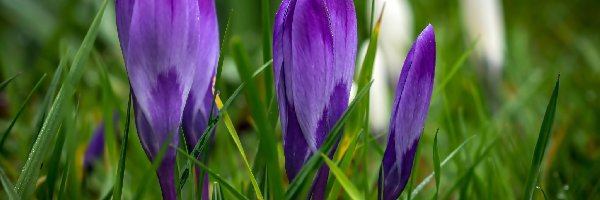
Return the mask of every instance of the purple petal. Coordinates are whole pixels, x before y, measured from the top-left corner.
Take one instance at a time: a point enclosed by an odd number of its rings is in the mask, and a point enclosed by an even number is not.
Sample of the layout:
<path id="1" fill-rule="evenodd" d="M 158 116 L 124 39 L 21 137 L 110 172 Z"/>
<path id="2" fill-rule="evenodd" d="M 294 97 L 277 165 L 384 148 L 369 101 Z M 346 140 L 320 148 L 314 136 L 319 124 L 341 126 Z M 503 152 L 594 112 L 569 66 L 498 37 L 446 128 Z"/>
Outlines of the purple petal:
<path id="1" fill-rule="evenodd" d="M 178 146 L 178 133 L 182 118 L 184 107 L 195 78 L 196 69 L 204 66 L 206 62 L 198 58 L 199 55 L 211 55 L 210 50 L 205 46 L 211 43 L 202 41 L 210 37 L 210 33 L 204 34 L 203 31 L 215 31 L 210 24 L 206 25 L 203 21 L 214 21 L 214 14 L 207 14 L 206 9 L 201 7 L 213 3 L 203 0 L 184 0 L 180 1 L 160 0 L 147 1 L 119 0 L 116 4 L 117 26 L 122 49 L 134 99 L 135 116 L 141 143 L 149 158 L 154 159 L 160 148 L 170 138 L 171 145 Z M 175 157 L 175 150 L 169 149 L 158 171 L 164 199 L 174 199 L 174 179 L 170 178 L 174 172 L 173 162 Z M 204 76 L 212 76 L 209 74 L 200 74 Z M 164 176 L 167 180 L 162 180 Z"/>
<path id="2" fill-rule="evenodd" d="M 185 107 L 182 121 L 182 125 L 188 147 L 191 151 L 208 125 L 208 121 L 211 110 L 213 95 L 213 79 L 217 66 L 219 55 L 219 36 L 215 5 L 213 0 L 199 0 L 202 31 L 200 37 L 199 46 L 201 46 L 200 53 L 196 55 L 197 65 L 196 72 L 194 76 L 193 85 L 190 91 Z M 213 108 L 213 114 L 216 114 L 216 108 Z"/>
<path id="3" fill-rule="evenodd" d="M 408 54 L 401 73 L 392 110 L 392 114 L 390 122 L 389 139 L 382 163 L 384 183 L 383 184 L 383 199 L 397 199 L 405 187 L 410 176 L 416 149 L 427 115 L 432 93 L 435 65 L 436 49 L 434 31 L 432 26 L 428 25 L 419 36 L 411 48 Z M 382 187 L 380 184 L 379 188 L 381 191 Z"/>
<path id="4" fill-rule="evenodd" d="M 104 153 L 105 135 L 104 137 L 105 127 L 105 123 L 103 122 L 97 126 L 86 150 L 84 158 L 84 169 L 89 172 L 92 168 L 94 163 L 100 159 L 101 159 Z"/>
<path id="5" fill-rule="evenodd" d="M 302 167 L 312 151 L 318 149 L 326 138 L 327 134 L 347 108 L 350 87 L 354 70 L 357 43 L 355 11 L 351 0 L 336 1 L 332 0 L 323 1 L 319 0 L 283 0 L 276 15 L 274 26 L 273 56 L 275 81 L 277 92 L 281 123 L 284 134 L 284 151 L 286 162 L 286 170 L 289 179 L 293 179 Z M 320 171 L 316 183 L 326 182 L 327 172 L 323 177 Z M 316 199 L 320 199 L 319 195 L 312 195 Z"/>

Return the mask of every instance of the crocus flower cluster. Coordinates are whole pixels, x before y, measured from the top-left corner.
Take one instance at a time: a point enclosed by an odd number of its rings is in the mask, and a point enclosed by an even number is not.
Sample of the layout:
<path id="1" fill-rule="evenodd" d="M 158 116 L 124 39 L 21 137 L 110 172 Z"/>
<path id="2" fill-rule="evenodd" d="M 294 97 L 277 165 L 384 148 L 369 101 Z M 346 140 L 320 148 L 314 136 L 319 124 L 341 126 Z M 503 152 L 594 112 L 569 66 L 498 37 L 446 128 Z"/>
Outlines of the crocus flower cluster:
<path id="1" fill-rule="evenodd" d="M 154 160 L 163 145 L 178 146 L 178 134 L 182 128 L 189 149 L 193 148 L 206 128 L 212 113 L 216 113 L 216 108 L 212 107 L 213 91 L 213 78 L 218 59 L 218 30 L 214 0 L 183 0 L 179 1 L 155 0 L 144 1 L 128 0 L 116 0 L 117 26 L 123 54 L 131 85 L 137 129 L 143 147 L 150 160 Z M 357 24 L 353 0 L 283 0 L 275 17 L 273 36 L 273 70 L 283 137 L 286 172 L 290 181 L 296 177 L 305 163 L 323 144 L 328 134 L 347 108 L 357 52 Z M 426 118 L 432 93 L 435 64 L 435 38 L 433 28 L 430 24 L 420 34 L 408 53 L 399 78 L 390 120 L 389 139 L 382 163 L 380 194 L 382 199 L 396 199 L 404 189 L 412 167 L 416 149 Z M 176 154 L 174 148 L 168 148 L 157 172 L 164 199 L 176 199 L 174 172 Z M 315 178 L 310 198 L 319 200 L 324 198 L 329 168 L 322 166 Z M 207 199 L 207 187 L 202 196 Z M 90 146 L 91 151 L 97 151 L 95 146 Z"/>
<path id="2" fill-rule="evenodd" d="M 214 75 L 219 51 L 218 45 L 219 41 L 215 6 L 213 0 L 181 0 L 177 1 L 161 0 L 117 0 L 115 4 L 118 35 L 132 91 L 134 112 L 139 138 L 146 153 L 150 160 L 154 160 L 162 146 L 167 145 L 176 147 L 179 142 L 179 132 L 183 122 L 186 140 L 190 146 L 194 145 L 207 125 L 210 106 L 207 99 L 212 99 L 212 79 Z M 162 193 L 164 199 L 176 199 L 175 168 L 176 150 L 170 146 L 166 152 L 157 172 Z"/>
<path id="3" fill-rule="evenodd" d="M 273 44 L 273 54 L 274 76 L 277 93 L 281 126 L 283 130 L 283 140 L 286 172 L 290 180 L 294 179 L 306 161 L 323 143 L 327 135 L 346 109 L 348 105 L 349 94 L 354 70 L 357 44 L 357 29 L 355 9 L 352 0 L 283 0 L 277 12 L 274 25 Z M 324 191 L 327 180 L 328 169 L 322 168 L 316 178 L 311 197 L 315 199 L 323 199 Z"/>

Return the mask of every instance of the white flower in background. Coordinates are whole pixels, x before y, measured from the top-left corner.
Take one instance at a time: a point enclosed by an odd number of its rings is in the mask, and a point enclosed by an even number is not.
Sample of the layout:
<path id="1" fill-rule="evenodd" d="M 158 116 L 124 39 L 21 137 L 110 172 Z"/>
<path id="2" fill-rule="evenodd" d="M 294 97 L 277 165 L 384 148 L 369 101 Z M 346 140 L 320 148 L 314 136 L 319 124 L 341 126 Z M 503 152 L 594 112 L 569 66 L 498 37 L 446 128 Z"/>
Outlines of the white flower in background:
<path id="1" fill-rule="evenodd" d="M 498 90 L 501 79 L 502 69 L 504 63 L 505 33 L 503 11 L 501 1 L 497 0 L 462 0 L 461 3 L 464 23 L 470 39 L 468 42 L 478 40 L 475 53 L 482 65 L 480 71 L 487 78 L 488 86 L 493 90 Z"/>
<path id="2" fill-rule="evenodd" d="M 374 16 L 375 22 L 381 13 L 385 3 L 385 10 L 382 19 L 379 36 L 378 46 L 380 47 L 377 53 L 377 58 L 381 58 L 386 62 L 381 64 L 386 70 L 391 80 L 389 80 L 389 84 L 395 85 L 399 77 L 405 58 L 407 52 L 413 39 L 413 15 L 412 10 L 407 0 L 375 0 Z M 371 14 L 370 1 L 367 4 L 367 13 Z"/>
<path id="3" fill-rule="evenodd" d="M 374 82 L 370 91 L 370 106 L 369 113 L 371 125 L 375 133 L 384 133 L 388 125 L 391 111 L 391 105 L 392 101 L 391 96 L 391 85 L 396 85 L 404 62 L 405 56 L 412 42 L 413 36 L 413 15 L 410 6 L 406 0 L 375 0 L 374 17 L 375 22 L 380 15 L 385 3 L 385 10 L 382 17 L 380 28 L 377 53 L 374 64 L 373 75 Z M 360 47 L 358 67 L 361 66 L 368 47 L 368 40 Z M 370 24 L 371 3 L 370 0 L 367 4 L 368 21 L 364 23 Z"/>
<path id="4" fill-rule="evenodd" d="M 369 111 L 369 115 L 371 127 L 376 135 L 386 133 L 384 132 L 388 125 L 391 112 L 391 100 L 390 94 L 391 90 L 388 76 L 386 76 L 385 67 L 386 63 L 382 55 L 379 54 L 382 49 L 378 47 L 378 55 L 375 58 L 372 75 L 373 83 L 370 89 Z M 361 67 L 368 48 L 369 41 L 365 41 L 361 46 L 358 53 L 359 57 L 358 67 Z M 352 84 L 350 102 L 354 99 L 357 92 L 357 85 L 354 83 Z"/>

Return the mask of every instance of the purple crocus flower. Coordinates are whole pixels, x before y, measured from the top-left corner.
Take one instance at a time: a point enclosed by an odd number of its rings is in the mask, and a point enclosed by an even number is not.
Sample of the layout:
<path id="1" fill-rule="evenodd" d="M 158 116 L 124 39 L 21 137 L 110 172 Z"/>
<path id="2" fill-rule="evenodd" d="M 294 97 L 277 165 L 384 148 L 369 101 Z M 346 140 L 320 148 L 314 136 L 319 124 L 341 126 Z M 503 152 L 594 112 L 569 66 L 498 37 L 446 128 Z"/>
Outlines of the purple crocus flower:
<path id="1" fill-rule="evenodd" d="M 308 158 L 321 146 L 329 132 L 347 108 L 350 88 L 354 70 L 357 44 L 357 29 L 355 9 L 352 0 L 283 0 L 276 15 L 274 26 L 273 57 L 275 85 L 277 92 L 280 120 L 283 131 L 285 162 L 286 172 L 290 180 L 294 179 Z M 312 199 L 323 199 L 324 191 L 327 180 L 328 168 L 323 168 L 318 174 L 313 186 Z"/>
<path id="2" fill-rule="evenodd" d="M 94 130 L 92 137 L 89 142 L 84 157 L 83 165 L 86 172 L 92 171 L 94 163 L 103 158 L 104 153 L 105 145 L 105 128 L 106 124 L 104 119 Z M 119 121 L 118 113 L 113 114 L 113 119 L 114 131 L 117 132 L 118 130 L 118 119 Z"/>
<path id="3" fill-rule="evenodd" d="M 214 4 L 208 0 L 181 0 L 177 1 L 163 0 L 117 0 L 115 4 L 118 33 L 132 91 L 137 129 L 142 146 L 150 160 L 154 160 L 163 145 L 178 145 L 178 135 L 185 105 L 196 75 L 196 71 L 207 63 L 198 57 L 205 53 L 205 39 L 205 31 L 213 32 L 212 26 L 205 26 L 214 22 L 214 7 L 206 6 Z M 176 149 L 169 147 L 166 152 L 157 172 L 162 193 L 164 199 L 176 199 L 175 166 Z"/>
<path id="4" fill-rule="evenodd" d="M 216 116 L 218 109 L 212 104 L 213 96 L 213 80 L 218 62 L 219 56 L 219 32 L 215 4 L 213 0 L 199 0 L 199 7 L 202 9 L 200 13 L 202 21 L 200 36 L 202 39 L 198 45 L 202 47 L 196 57 L 198 65 L 196 71 L 193 84 L 191 89 L 184 109 L 182 125 L 187 146 L 190 152 L 193 149 L 207 127 L 212 110 L 212 117 Z M 209 199 L 208 176 L 205 174 L 203 188 L 202 199 Z M 202 161 L 203 159 L 200 154 L 198 160 Z M 199 168 L 196 168 L 196 172 L 199 172 Z"/>
<path id="5" fill-rule="evenodd" d="M 394 100 L 390 122 L 388 143 L 384 155 L 382 163 L 383 173 L 380 172 L 379 191 L 380 199 L 397 199 L 405 187 L 410 176 L 417 145 L 421 135 L 428 112 L 432 92 L 435 68 L 436 50 L 434 31 L 432 26 L 428 25 L 421 33 L 409 51 L 402 69 L 396 90 L 396 95 Z M 381 185 L 381 178 L 383 178 L 383 185 Z"/>
<path id="6" fill-rule="evenodd" d="M 105 125 L 104 121 L 98 125 L 95 129 L 92 137 L 86 150 L 83 163 L 85 171 L 88 172 L 92 170 L 94 163 L 101 159 L 104 154 L 105 135 Z"/>

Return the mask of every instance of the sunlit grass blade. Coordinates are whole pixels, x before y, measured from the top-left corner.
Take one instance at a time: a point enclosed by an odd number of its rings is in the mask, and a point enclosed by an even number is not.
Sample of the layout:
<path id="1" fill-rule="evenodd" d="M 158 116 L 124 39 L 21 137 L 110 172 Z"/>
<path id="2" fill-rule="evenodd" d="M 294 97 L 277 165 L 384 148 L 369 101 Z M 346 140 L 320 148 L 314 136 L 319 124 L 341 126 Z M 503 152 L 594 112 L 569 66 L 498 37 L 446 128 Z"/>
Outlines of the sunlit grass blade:
<path id="1" fill-rule="evenodd" d="M 20 198 L 19 196 L 14 189 L 12 184 L 2 168 L 0 168 L 0 181 L 4 190 L 4 191 L 8 197 L 9 200 L 19 200 Z"/>
<path id="2" fill-rule="evenodd" d="M 232 38 L 232 52 L 234 59 L 236 62 L 240 77 L 247 83 L 247 94 L 252 117 L 253 117 L 260 139 L 259 150 L 258 154 L 265 157 L 268 162 L 266 162 L 270 190 L 273 194 L 273 198 L 278 199 L 283 199 L 283 182 L 280 171 L 278 151 L 275 132 L 274 132 L 269 120 L 267 113 L 268 108 L 259 95 L 257 84 L 252 81 L 251 72 L 251 63 L 247 54 L 239 38 Z"/>
<path id="3" fill-rule="evenodd" d="M 227 112 L 224 112 L 224 115 L 223 115 L 225 122 L 226 127 L 240 154 L 244 162 L 244 166 L 245 166 L 249 176 L 250 176 L 250 180 L 255 191 L 256 195 L 259 200 L 264 198 L 263 197 L 261 193 L 260 188 L 252 172 L 252 170 L 248 161 L 246 157 L 244 149 L 241 143 L 236 130 L 235 129 L 234 125 Z"/>
<path id="4" fill-rule="evenodd" d="M 433 150 L 433 155 L 434 171 L 436 182 L 436 191 L 434 195 L 434 199 L 437 200 L 438 198 L 440 183 L 441 179 L 441 170 L 439 157 L 438 146 L 438 138 L 439 128 L 436 132 L 434 139 Z"/>
<path id="5" fill-rule="evenodd" d="M 330 160 L 327 156 L 322 153 L 320 153 L 320 154 L 322 158 L 329 167 L 331 172 L 335 177 L 336 179 L 348 194 L 353 200 L 359 200 L 364 199 L 363 196 L 356 187 L 352 183 L 340 168 L 337 167 L 337 164 Z"/>
<path id="6" fill-rule="evenodd" d="M 456 148 L 441 162 L 440 166 L 440 170 L 457 154 L 460 150 L 464 148 L 464 146 L 472 140 L 476 135 L 474 135 L 468 138 Z M 412 192 L 411 191 L 412 195 L 410 196 L 414 197 L 418 195 L 433 178 L 434 178 L 435 172 L 434 172 L 430 174 L 422 181 L 422 182 L 418 184 Z"/>
<path id="7" fill-rule="evenodd" d="M 22 73 L 16 73 L 18 74 L 14 75 L 6 80 L 0 83 L 0 90 L 2 90 L 12 81 Z"/>
<path id="8" fill-rule="evenodd" d="M 212 200 L 223 200 L 224 198 L 224 196 L 223 196 L 219 182 L 214 182 L 213 185 Z"/>
<path id="9" fill-rule="evenodd" d="M 246 85 L 246 83 L 242 82 L 220 108 L 216 118 L 209 123 L 208 126 L 197 143 L 195 145 L 193 150 L 191 150 L 192 154 L 197 156 L 205 148 L 208 136 L 207 132 L 208 133 L 212 132 L 217 124 L 221 119 L 223 115 L 231 105 L 235 99 L 239 96 Z M 252 80 L 265 70 L 272 61 L 271 60 L 253 73 Z M 187 178 L 185 178 L 186 174 L 185 173 L 180 176 L 181 182 L 185 182 Z M 189 171 L 190 166 L 183 171 Z"/>
<path id="10" fill-rule="evenodd" d="M 286 189 L 285 199 L 291 200 L 292 199 L 297 199 L 297 197 L 302 190 L 305 184 L 312 181 L 312 178 L 316 169 L 317 169 L 322 165 L 323 159 L 317 154 L 322 153 L 329 153 L 334 147 L 335 143 L 343 132 L 343 127 L 347 120 L 348 121 L 349 117 L 354 111 L 363 98 L 368 92 L 373 82 L 372 80 L 367 86 L 358 92 L 355 98 L 349 105 L 347 109 L 341 117 L 336 123 L 333 129 L 329 132 L 327 137 L 324 142 L 319 151 L 315 152 L 311 157 L 305 164 L 294 180 L 290 184 L 287 190 Z"/>
<path id="11" fill-rule="evenodd" d="M 3 145 L 5 141 L 10 133 L 16 122 L 19 118 L 23 112 L 30 100 L 35 91 L 36 91 L 46 77 L 46 74 L 44 74 L 35 85 L 21 105 L 15 116 L 6 130 L 5 130 L 0 139 L 0 152 L 3 148 Z"/>
<path id="12" fill-rule="evenodd" d="M 359 138 L 359 137 L 363 135 L 363 131 L 359 131 L 359 133 L 354 136 L 350 141 L 339 162 L 339 167 L 342 172 L 344 172 L 348 170 L 350 166 L 350 164 L 353 158 L 355 150 L 357 149 L 357 145 Z M 329 194 L 327 198 L 329 200 L 334 200 L 338 198 L 339 192 L 341 189 L 341 185 L 337 181 L 333 181 L 329 191 Z M 330 176 L 329 180 L 333 180 L 335 177 Z M 341 153 L 342 149 L 340 148 L 341 149 L 337 151 L 337 153 Z"/>
<path id="13" fill-rule="evenodd" d="M 125 168 L 127 149 L 128 140 L 129 136 L 130 121 L 131 117 L 131 113 L 132 97 L 130 93 L 129 97 L 127 111 L 124 135 L 122 139 L 121 150 L 119 162 L 117 170 L 116 178 L 116 182 L 113 189 L 113 199 L 118 200 L 120 200 L 122 195 L 123 185 L 123 181 Z"/>
<path id="14" fill-rule="evenodd" d="M 545 152 L 549 141 L 552 127 L 555 115 L 559 88 L 560 74 L 554 86 L 551 98 L 546 109 L 544 117 L 534 152 L 531 167 L 528 174 L 525 191 L 524 198 L 522 199 L 532 199 L 534 190 L 536 186 Z"/>
<path id="15" fill-rule="evenodd" d="M 211 176 L 215 179 L 227 189 L 238 199 L 243 200 L 248 200 L 248 198 L 246 197 L 232 185 L 229 183 L 223 178 L 215 172 L 209 168 L 200 161 L 198 160 L 193 156 L 189 154 L 184 150 L 179 148 L 176 148 L 177 152 L 182 155 L 186 157 L 190 160 L 197 166 L 198 166 L 204 170 Z"/>
<path id="16" fill-rule="evenodd" d="M 98 32 L 98 28 L 108 1 L 109 0 L 105 0 L 100 8 L 93 21 L 73 61 L 71 69 L 67 78 L 54 102 L 38 136 L 31 151 L 15 186 L 15 190 L 19 193 L 22 198 L 29 199 L 38 177 L 41 164 L 46 154 L 49 150 L 50 145 L 49 145 L 52 140 L 52 136 L 57 130 L 62 120 L 62 114 L 66 105 L 65 104 L 65 98 L 69 98 L 73 95 L 75 86 L 81 77 L 85 66 L 85 62 L 89 56 L 89 52 L 93 46 L 96 36 Z"/>

